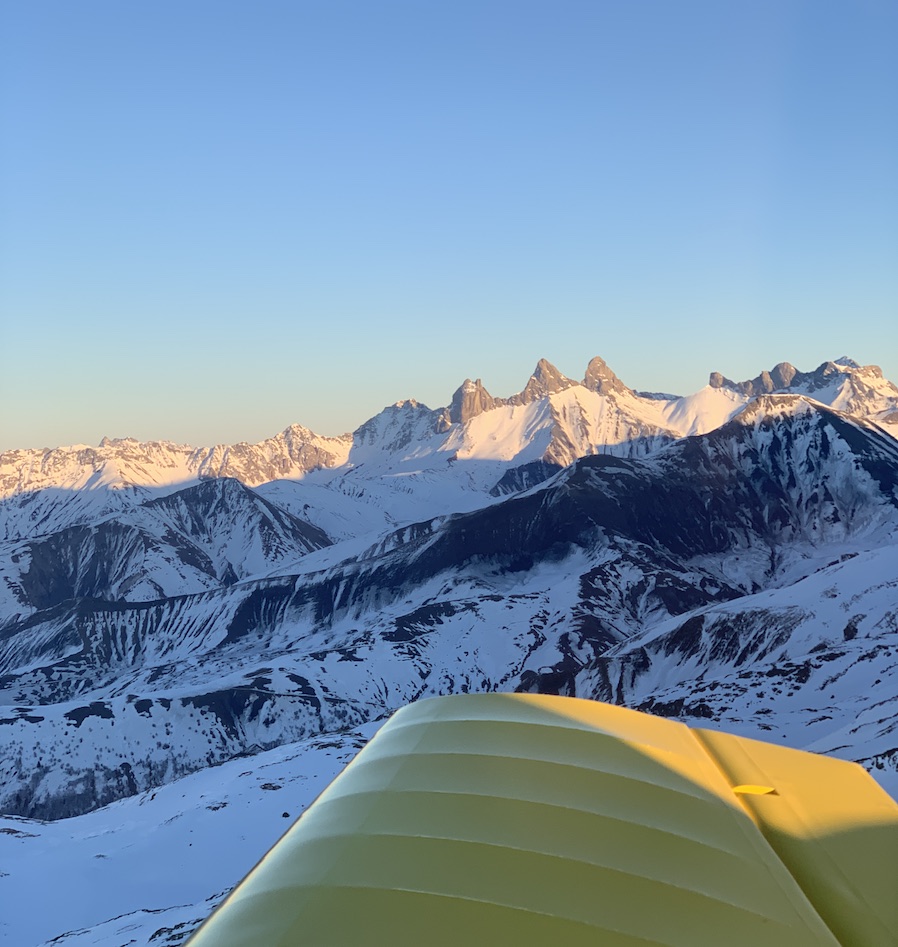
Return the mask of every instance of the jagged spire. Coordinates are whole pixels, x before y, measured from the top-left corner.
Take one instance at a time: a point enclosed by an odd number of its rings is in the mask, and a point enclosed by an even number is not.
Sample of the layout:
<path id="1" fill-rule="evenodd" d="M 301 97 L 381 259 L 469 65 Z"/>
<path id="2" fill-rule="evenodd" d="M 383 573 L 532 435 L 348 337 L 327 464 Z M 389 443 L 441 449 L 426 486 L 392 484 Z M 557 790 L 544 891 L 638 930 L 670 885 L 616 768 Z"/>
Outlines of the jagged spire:
<path id="1" fill-rule="evenodd" d="M 449 408 L 449 420 L 454 423 L 463 423 L 490 409 L 496 405 L 496 401 L 483 386 L 480 379 L 473 381 L 467 378 L 453 395 Z"/>
<path id="2" fill-rule="evenodd" d="M 612 392 L 624 392 L 630 390 L 608 366 L 603 358 L 597 356 L 592 358 L 587 367 L 585 376 L 582 384 L 587 388 L 600 394 L 608 394 Z"/>
<path id="3" fill-rule="evenodd" d="M 729 388 L 751 398 L 757 395 L 769 394 L 774 391 L 783 391 L 810 379 L 815 375 L 825 375 L 828 367 L 832 366 L 831 371 L 838 371 L 832 362 L 825 362 L 814 372 L 804 373 L 788 362 L 781 362 L 768 371 L 764 371 L 759 375 L 746 381 L 733 381 L 718 372 L 712 372 L 707 384 L 714 388 Z"/>
<path id="4" fill-rule="evenodd" d="M 565 376 L 552 364 L 543 358 L 537 364 L 524 389 L 518 394 L 506 400 L 508 404 L 521 405 L 530 403 L 553 393 L 564 390 L 579 384 L 578 382 Z"/>

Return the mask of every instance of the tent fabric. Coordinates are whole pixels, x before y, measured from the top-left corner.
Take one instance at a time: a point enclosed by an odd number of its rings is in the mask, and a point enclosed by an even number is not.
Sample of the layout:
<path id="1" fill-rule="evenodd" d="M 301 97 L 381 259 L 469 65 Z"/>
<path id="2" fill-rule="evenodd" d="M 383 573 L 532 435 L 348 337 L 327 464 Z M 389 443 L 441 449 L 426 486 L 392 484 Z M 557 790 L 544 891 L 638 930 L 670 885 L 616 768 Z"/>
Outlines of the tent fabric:
<path id="1" fill-rule="evenodd" d="M 698 730 L 694 732 L 731 782 L 760 779 L 774 783 L 776 796 L 743 798 L 746 809 L 790 872 L 794 875 L 826 923 L 843 944 L 882 947 L 898 944 L 898 807 L 861 766 L 724 733 Z"/>
<path id="2" fill-rule="evenodd" d="M 898 942 L 894 891 L 898 875 L 898 807 L 859 766 L 725 734 L 690 730 L 684 724 L 597 702 L 552 696 L 491 694 L 443 697 L 420 701 L 397 712 L 194 935 L 189 947 L 361 945 L 533 944 L 692 947 L 795 947 L 829 945 L 879 947 Z M 766 788 L 766 793 L 734 792 L 745 787 Z"/>

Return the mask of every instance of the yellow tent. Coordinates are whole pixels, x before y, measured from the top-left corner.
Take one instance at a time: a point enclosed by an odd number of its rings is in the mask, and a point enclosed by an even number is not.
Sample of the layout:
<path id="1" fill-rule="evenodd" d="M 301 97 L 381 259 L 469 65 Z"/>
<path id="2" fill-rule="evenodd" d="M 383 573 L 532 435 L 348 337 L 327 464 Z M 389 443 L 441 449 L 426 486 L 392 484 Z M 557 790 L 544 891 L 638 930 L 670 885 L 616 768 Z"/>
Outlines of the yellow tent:
<path id="1" fill-rule="evenodd" d="M 858 765 L 709 731 L 597 702 L 546 696 L 494 694 L 444 697 L 421 701 L 398 711 L 188 942 L 191 947 L 305 947 L 482 945 L 608 945 L 612 947 L 802 947 L 806 945 L 881 947 L 898 944 L 898 807 Z"/>

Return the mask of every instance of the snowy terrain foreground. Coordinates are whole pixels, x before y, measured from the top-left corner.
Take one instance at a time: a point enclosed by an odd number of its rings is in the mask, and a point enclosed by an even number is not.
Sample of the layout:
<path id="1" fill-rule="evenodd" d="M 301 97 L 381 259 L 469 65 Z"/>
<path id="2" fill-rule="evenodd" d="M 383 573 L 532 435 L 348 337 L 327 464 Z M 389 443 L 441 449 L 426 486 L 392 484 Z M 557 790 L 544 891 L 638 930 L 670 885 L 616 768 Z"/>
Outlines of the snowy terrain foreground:
<path id="1" fill-rule="evenodd" d="M 61 944 L 67 947 L 119 947 L 151 944 L 155 947 L 177 946 L 282 834 L 377 730 L 374 724 L 341 735 L 294 744 L 202 771 L 156 790 L 144 792 L 85 815 L 52 823 L 0 816 L 0 860 L 4 910 L 0 916 L 0 943 L 15 945 Z"/>
<path id="2" fill-rule="evenodd" d="M 442 410 L 407 401 L 387 408 L 350 435 L 325 439 L 297 425 L 261 444 L 208 448 L 108 439 L 98 446 L 0 454 L 0 833 L 0 941 L 21 947 L 40 944 L 177 944 L 264 852 L 392 711 L 423 696 L 477 691 L 535 691 L 594 698 L 859 761 L 898 797 L 898 389 L 875 368 L 841 359 L 804 374 L 785 364 L 739 384 L 715 373 L 706 389 L 684 398 L 633 392 L 598 358 L 578 383 L 542 361 L 520 394 L 494 399 L 480 382 L 466 381 Z"/>

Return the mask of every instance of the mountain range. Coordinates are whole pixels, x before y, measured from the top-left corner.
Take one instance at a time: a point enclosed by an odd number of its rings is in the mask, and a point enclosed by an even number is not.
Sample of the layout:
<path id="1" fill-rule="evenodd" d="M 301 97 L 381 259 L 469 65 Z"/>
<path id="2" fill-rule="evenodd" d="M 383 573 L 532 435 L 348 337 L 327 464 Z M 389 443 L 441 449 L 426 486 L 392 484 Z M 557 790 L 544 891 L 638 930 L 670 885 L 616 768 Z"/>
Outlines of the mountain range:
<path id="1" fill-rule="evenodd" d="M 356 745 L 393 710 L 424 695 L 514 689 L 590 697 L 860 761 L 895 795 L 898 784 L 898 389 L 878 369 L 843 358 L 804 373 L 785 363 L 740 383 L 713 372 L 707 387 L 688 397 L 633 391 L 596 357 L 576 382 L 542 359 L 519 394 L 497 399 L 479 381 L 466 380 L 443 409 L 400 401 L 343 437 L 322 437 L 297 425 L 262 443 L 205 448 L 104 438 L 99 446 L 10 451 L 0 455 L 0 798 L 2 844 L 48 846 L 53 824 L 76 826 L 123 805 L 140 825 L 137 804 L 153 811 L 156 792 L 200 784 L 205 772 L 257 771 L 289 751 L 297 772 L 318 772 L 323 752 Z M 136 943 L 149 943 L 154 912 L 184 907 L 166 937 L 174 944 L 204 912 L 193 908 L 251 867 L 226 860 L 233 879 L 143 906 Z M 62 918 L 40 936 L 67 931 L 65 943 L 90 942 L 117 915 L 137 911 L 122 895 L 79 924 Z M 211 818 L 197 798 L 180 810 L 185 825 Z M 10 871 L 0 886 L 26 878 Z"/>

